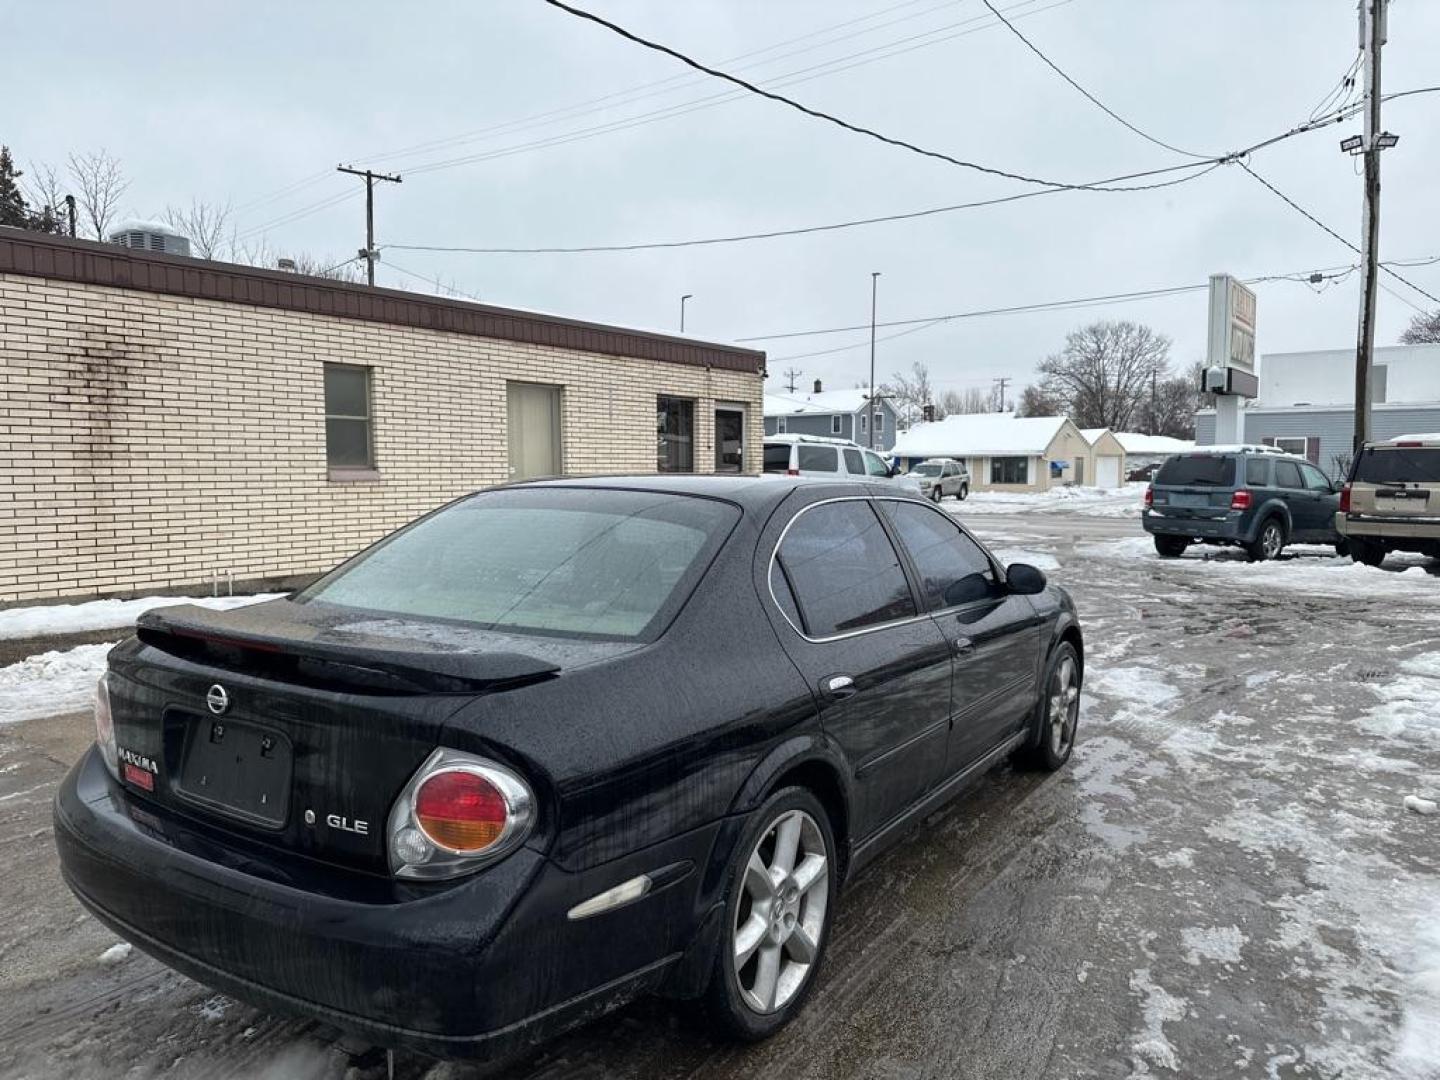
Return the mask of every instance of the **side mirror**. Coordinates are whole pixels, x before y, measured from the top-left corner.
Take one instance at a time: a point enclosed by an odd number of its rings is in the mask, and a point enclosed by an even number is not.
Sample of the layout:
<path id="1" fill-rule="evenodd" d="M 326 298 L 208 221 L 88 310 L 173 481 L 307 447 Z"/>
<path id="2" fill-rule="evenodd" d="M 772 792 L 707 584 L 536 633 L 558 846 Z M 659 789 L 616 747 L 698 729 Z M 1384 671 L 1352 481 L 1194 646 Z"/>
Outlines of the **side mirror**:
<path id="1" fill-rule="evenodd" d="M 1034 566 L 1023 563 L 1015 563 L 1007 567 L 1006 574 L 1009 591 L 1014 594 L 1023 595 L 1032 595 L 1042 593 L 1048 584 L 1045 574 Z"/>
<path id="2" fill-rule="evenodd" d="M 899 474 L 899 464 L 888 466 L 886 475 L 890 478 L 893 478 Z"/>

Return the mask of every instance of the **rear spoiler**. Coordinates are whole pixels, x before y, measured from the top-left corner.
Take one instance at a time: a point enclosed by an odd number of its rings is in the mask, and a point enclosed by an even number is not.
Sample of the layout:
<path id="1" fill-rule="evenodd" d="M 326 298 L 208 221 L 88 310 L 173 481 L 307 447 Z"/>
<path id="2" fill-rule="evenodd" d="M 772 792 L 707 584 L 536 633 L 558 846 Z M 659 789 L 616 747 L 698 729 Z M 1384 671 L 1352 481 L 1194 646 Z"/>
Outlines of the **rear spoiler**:
<path id="1" fill-rule="evenodd" d="M 554 676 L 562 669 L 552 662 L 518 652 L 485 650 L 482 632 L 433 624 L 394 619 L 368 620 L 353 611 L 340 615 L 283 599 L 221 612 L 191 604 L 149 610 L 137 618 L 137 634 L 142 642 L 188 659 L 291 681 L 400 692 L 468 692 L 502 689 Z M 394 627 L 395 635 L 373 632 L 376 626 Z M 405 636 L 406 626 L 413 628 L 414 636 Z"/>

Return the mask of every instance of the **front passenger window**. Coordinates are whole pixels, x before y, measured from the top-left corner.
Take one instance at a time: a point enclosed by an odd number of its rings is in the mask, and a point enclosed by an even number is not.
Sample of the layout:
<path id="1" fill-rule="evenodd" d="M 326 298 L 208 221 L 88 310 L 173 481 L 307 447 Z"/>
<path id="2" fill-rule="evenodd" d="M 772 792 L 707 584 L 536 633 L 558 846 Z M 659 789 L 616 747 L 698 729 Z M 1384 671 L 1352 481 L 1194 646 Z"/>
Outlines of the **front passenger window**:
<path id="1" fill-rule="evenodd" d="M 887 501 L 884 505 L 906 550 L 920 575 L 922 592 L 930 609 L 942 609 L 994 598 L 1000 592 L 992 565 L 982 549 L 944 513 L 916 503 Z"/>

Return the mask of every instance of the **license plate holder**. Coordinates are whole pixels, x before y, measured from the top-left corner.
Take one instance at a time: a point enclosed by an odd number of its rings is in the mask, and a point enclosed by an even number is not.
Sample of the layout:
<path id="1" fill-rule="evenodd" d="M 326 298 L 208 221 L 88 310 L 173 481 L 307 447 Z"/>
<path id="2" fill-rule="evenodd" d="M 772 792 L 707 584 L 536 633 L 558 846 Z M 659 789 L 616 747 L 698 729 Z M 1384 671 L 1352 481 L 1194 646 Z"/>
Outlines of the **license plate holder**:
<path id="1" fill-rule="evenodd" d="M 174 785 L 179 796 L 230 817 L 268 829 L 280 829 L 287 820 L 293 761 L 293 746 L 283 733 L 242 722 L 196 716 L 188 718 L 181 766 Z"/>
<path id="2" fill-rule="evenodd" d="M 1209 495 L 1183 492 L 1174 492 L 1169 495 L 1169 505 L 1180 508 L 1205 508 L 1210 506 Z"/>

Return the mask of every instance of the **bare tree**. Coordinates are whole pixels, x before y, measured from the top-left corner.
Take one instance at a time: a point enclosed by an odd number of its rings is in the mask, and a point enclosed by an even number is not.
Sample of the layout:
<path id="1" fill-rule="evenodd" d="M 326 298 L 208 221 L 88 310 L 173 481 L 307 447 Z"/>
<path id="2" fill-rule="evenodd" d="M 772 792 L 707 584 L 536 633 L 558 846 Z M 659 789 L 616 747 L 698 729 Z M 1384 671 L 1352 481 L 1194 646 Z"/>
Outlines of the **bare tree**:
<path id="1" fill-rule="evenodd" d="M 1046 417 L 1059 415 L 1064 411 L 1064 407 L 1059 400 L 1040 386 L 1030 385 L 1023 390 L 1015 413 L 1016 417 Z"/>
<path id="2" fill-rule="evenodd" d="M 42 215 L 48 213 L 58 224 L 68 219 L 65 205 L 66 185 L 57 170 L 52 166 L 32 161 L 27 175 L 28 179 L 23 186 L 30 201 Z"/>
<path id="3" fill-rule="evenodd" d="M 1080 428 L 1110 428 L 1114 430 L 1129 430 L 1151 389 L 1152 371 L 1168 379 L 1170 339 L 1148 327 L 1127 321 L 1098 321 L 1067 334 L 1065 348 L 1038 364 L 1044 392 L 1062 406 L 1064 411 Z"/>
<path id="4" fill-rule="evenodd" d="M 985 413 L 993 410 L 993 396 L 980 388 L 971 386 L 961 391 L 947 389 L 941 397 L 937 410 L 937 419 L 948 415 Z"/>
<path id="5" fill-rule="evenodd" d="M 1416 314 L 1400 338 L 1401 344 L 1415 344 L 1440 343 L 1440 308 L 1432 312 Z"/>
<path id="6" fill-rule="evenodd" d="M 1158 381 L 1153 404 L 1147 402 L 1147 413 L 1153 409 L 1150 427 L 1155 434 L 1184 439 L 1193 439 L 1195 435 L 1195 413 L 1199 405 L 1200 392 L 1197 383 L 1183 377 L 1178 377 Z"/>
<path id="7" fill-rule="evenodd" d="M 933 404 L 933 391 L 926 363 L 917 361 L 912 366 L 911 375 L 907 376 L 898 372 L 893 374 L 891 382 L 880 387 L 881 395 L 889 398 L 896 410 L 906 422 L 912 422 L 922 416 L 925 405 Z"/>
<path id="8" fill-rule="evenodd" d="M 279 269 L 282 258 L 294 266 L 284 267 L 294 273 L 346 282 L 357 283 L 365 279 L 357 256 L 352 256 L 348 259 L 338 260 L 302 252 L 289 255 L 282 255 L 271 247 L 263 238 L 255 242 L 241 243 L 232 238 L 230 242 L 230 261 L 246 265 L 271 269 Z"/>
<path id="9" fill-rule="evenodd" d="M 129 185 L 119 161 L 102 148 L 98 151 L 79 155 L 69 154 L 68 170 L 75 187 L 80 210 L 94 239 L 105 240 L 110 225 L 118 213 L 120 201 Z"/>
<path id="10" fill-rule="evenodd" d="M 208 203 L 195 198 L 187 209 L 168 205 L 162 217 L 166 224 L 189 239 L 193 255 L 205 259 L 223 259 L 230 249 L 232 243 L 226 236 L 232 209 L 228 203 L 223 205 Z"/>

